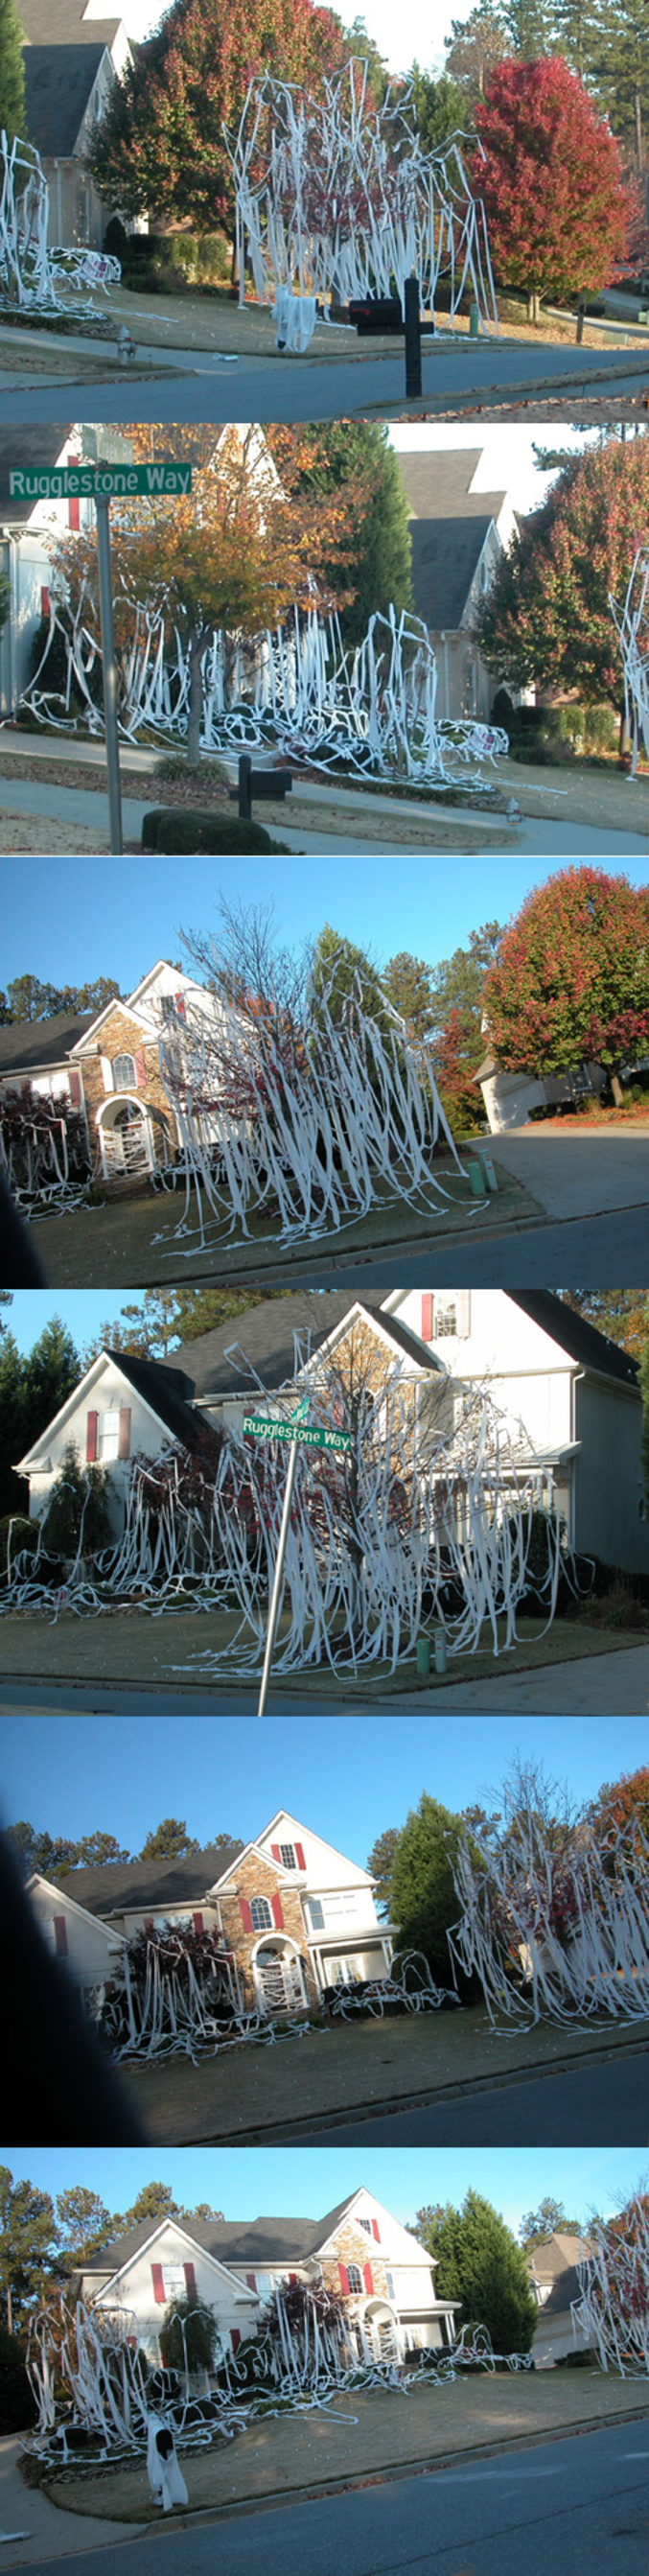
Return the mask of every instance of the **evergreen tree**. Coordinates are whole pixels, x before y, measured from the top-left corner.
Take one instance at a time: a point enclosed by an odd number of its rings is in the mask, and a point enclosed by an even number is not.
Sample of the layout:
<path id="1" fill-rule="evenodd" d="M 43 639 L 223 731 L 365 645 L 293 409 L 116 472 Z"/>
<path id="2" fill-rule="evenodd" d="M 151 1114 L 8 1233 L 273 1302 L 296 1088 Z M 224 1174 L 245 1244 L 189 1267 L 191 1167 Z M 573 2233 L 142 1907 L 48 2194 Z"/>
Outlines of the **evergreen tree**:
<path id="1" fill-rule="evenodd" d="M 413 606 L 412 551 L 408 506 L 397 457 L 386 429 L 374 423 L 345 421 L 331 424 L 307 424 L 301 441 L 299 473 L 292 483 L 293 493 L 330 503 L 338 495 L 342 506 L 347 488 L 356 497 L 344 551 L 344 584 L 353 597 L 339 612 L 343 641 L 348 648 L 362 641 L 373 613 L 385 613 L 392 603 L 398 613 Z M 268 430 L 268 444 L 281 474 L 286 475 L 291 464 L 289 445 L 295 441 L 295 432 Z M 323 578 L 329 579 L 334 595 L 341 590 L 341 559 L 338 554 L 323 562 Z"/>
<path id="2" fill-rule="evenodd" d="M 609 116 L 613 130 L 633 159 L 639 174 L 643 178 L 649 153 L 649 0 L 625 0 L 621 11 L 616 0 L 600 0 L 597 20 L 590 47 L 589 72 L 596 86 L 598 101 Z"/>
<path id="3" fill-rule="evenodd" d="M 5 129 L 10 146 L 17 136 L 26 139 L 26 125 L 23 38 L 15 0 L 0 0 L 0 130 Z"/>
<path id="4" fill-rule="evenodd" d="M 391 1884 L 391 1905 L 394 1919 L 399 1926 L 398 1951 L 420 1949 L 428 1959 L 434 1978 L 442 1985 L 450 1983 L 451 1963 L 446 1933 L 458 1921 L 459 1903 L 454 1884 L 453 1866 L 462 1832 L 462 1820 L 424 1791 L 416 1809 L 410 1811 L 394 1851 Z"/>
<path id="5" fill-rule="evenodd" d="M 185 1822 L 174 1818 L 163 1819 L 158 1828 L 149 1833 L 139 1856 L 142 1861 L 157 1860 L 169 1860 L 197 1853 L 202 1846 L 188 1835 Z"/>
<path id="6" fill-rule="evenodd" d="M 43 2284 L 58 2239 L 53 2203 L 50 2197 L 26 2180 L 15 2182 L 10 2167 L 0 2164 L 0 2286 L 5 2300 L 7 2329 L 11 2334 L 18 2318 Z"/>
<path id="7" fill-rule="evenodd" d="M 495 65 L 503 60 L 512 49 L 503 13 L 490 5 L 490 0 L 481 0 L 481 4 L 473 9 L 465 21 L 451 23 L 451 35 L 445 39 L 447 71 L 466 95 L 468 105 L 473 109 L 485 95 L 488 79 Z"/>
<path id="8" fill-rule="evenodd" d="M 419 142 L 422 152 L 428 153 L 440 151 L 454 134 L 460 133 L 466 128 L 467 104 L 463 90 L 447 71 L 436 77 L 423 71 L 416 60 L 408 76 L 412 86 Z"/>
<path id="9" fill-rule="evenodd" d="M 522 2247 L 526 2251 L 541 2243 L 546 2242 L 557 2232 L 580 2235 L 584 2232 L 578 2220 L 567 2218 L 564 2206 L 547 2194 L 540 2202 L 537 2209 L 525 2213 L 520 2221 L 519 2234 Z"/>
<path id="10" fill-rule="evenodd" d="M 44 1542 L 49 1555 L 75 1556 L 81 1537 L 83 1555 L 93 1555 L 110 1546 L 114 1539 L 109 1503 L 110 1475 L 108 1468 L 95 1465 L 82 1467 L 73 1440 L 65 1448 L 61 1470 L 52 1487 L 44 1527 Z"/>
<path id="11" fill-rule="evenodd" d="M 388 1827 L 377 1839 L 368 1857 L 366 1867 L 375 1880 L 375 1899 L 379 1913 L 390 1919 L 392 1900 L 392 1878 L 395 1855 L 400 1839 L 400 1829 Z"/>
<path id="12" fill-rule="evenodd" d="M 601 86 L 595 77 L 593 69 L 601 39 L 602 0 L 553 0 L 553 17 L 554 27 L 553 50 L 559 51 L 571 69 L 597 93 L 598 102 L 602 107 L 606 103 Z M 613 118 L 614 130 L 620 131 Z"/>
<path id="13" fill-rule="evenodd" d="M 57 2196 L 56 2209 L 58 2233 L 66 2270 L 72 2270 L 106 2246 L 114 2233 L 114 2220 L 98 2194 L 86 2187 L 77 2184 Z"/>
<path id="14" fill-rule="evenodd" d="M 482 2196 L 469 2189 L 460 2211 L 451 2206 L 424 2209 L 417 2214 L 416 2234 L 436 2262 L 435 2285 L 439 2297 L 461 2300 L 455 2328 L 485 2326 L 495 2353 L 503 2356 L 530 2351 L 539 2311 L 530 2287 L 524 2253 L 496 2209 Z"/>
<path id="15" fill-rule="evenodd" d="M 115 2215 L 112 2222 L 114 2234 L 120 2233 L 148 2221 L 153 2226 L 165 2217 L 178 2218 L 184 2215 L 182 2206 L 175 2201 L 170 2185 L 153 2180 L 142 2187 L 133 2204 L 122 2217 Z"/>
<path id="16" fill-rule="evenodd" d="M 418 1040 L 430 1031 L 435 1019 L 433 987 L 436 970 L 405 952 L 400 952 L 389 961 L 382 977 L 382 983 L 388 999 L 404 1020 L 409 1035 Z"/>
<path id="17" fill-rule="evenodd" d="M 506 52 L 512 54 L 522 61 L 536 62 L 552 49 L 554 30 L 554 7 L 545 0 L 504 0 L 503 14 L 507 39 Z"/>
<path id="18" fill-rule="evenodd" d="M 8 2332 L 4 2322 L 0 2319 L 0 2435 L 4 2436 L 31 2429 L 36 2419 L 36 2405 L 25 2367 L 24 2350 L 20 2341 Z"/>

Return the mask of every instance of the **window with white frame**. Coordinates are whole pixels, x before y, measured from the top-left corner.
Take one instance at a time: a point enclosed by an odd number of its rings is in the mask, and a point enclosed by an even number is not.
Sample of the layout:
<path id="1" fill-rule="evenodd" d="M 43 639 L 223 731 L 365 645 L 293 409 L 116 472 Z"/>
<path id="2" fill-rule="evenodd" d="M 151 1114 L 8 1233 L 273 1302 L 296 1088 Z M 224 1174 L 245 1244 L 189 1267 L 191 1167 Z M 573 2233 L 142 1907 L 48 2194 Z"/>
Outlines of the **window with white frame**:
<path id="1" fill-rule="evenodd" d="M 134 1057 L 126 1052 L 116 1056 L 112 1061 L 113 1084 L 116 1091 L 128 1091 L 136 1087 L 136 1071 Z"/>
<path id="2" fill-rule="evenodd" d="M 308 1911 L 311 1930 L 317 1932 L 324 1930 L 324 1911 L 322 1901 L 316 1898 L 309 1898 L 308 1903 Z"/>
<path id="3" fill-rule="evenodd" d="M 120 1415 L 118 1408 L 101 1412 L 98 1417 L 98 1440 L 97 1444 L 98 1458 L 104 1463 L 119 1459 L 119 1437 Z"/>
<path id="4" fill-rule="evenodd" d="M 297 1865 L 295 1846 L 286 1844 L 280 1844 L 280 1857 L 283 1867 L 288 1870 L 295 1870 Z"/>
<path id="5" fill-rule="evenodd" d="M 253 1930 L 260 1931 L 274 1928 L 271 1906 L 266 1897 L 256 1897 L 251 1900 L 251 1917 Z"/>
<path id="6" fill-rule="evenodd" d="M 441 1292 L 436 1294 L 434 1300 L 433 1320 L 434 1338 L 457 1337 L 464 1338 L 470 1333 L 470 1292 L 451 1292 L 445 1293 Z"/>
<path id="7" fill-rule="evenodd" d="M 385 2275 L 387 2295 L 390 2301 L 394 2302 L 395 2293 L 394 2288 L 394 2275 L 387 2270 Z"/>
<path id="8" fill-rule="evenodd" d="M 371 2220 L 367 2217 L 359 2217 L 358 2223 L 368 2235 L 373 2234 Z"/>
<path id="9" fill-rule="evenodd" d="M 187 2285 L 184 2267 L 164 2264 L 163 2269 L 163 2276 L 165 2292 L 168 2299 L 179 2297 L 184 2299 L 187 2294 Z"/>

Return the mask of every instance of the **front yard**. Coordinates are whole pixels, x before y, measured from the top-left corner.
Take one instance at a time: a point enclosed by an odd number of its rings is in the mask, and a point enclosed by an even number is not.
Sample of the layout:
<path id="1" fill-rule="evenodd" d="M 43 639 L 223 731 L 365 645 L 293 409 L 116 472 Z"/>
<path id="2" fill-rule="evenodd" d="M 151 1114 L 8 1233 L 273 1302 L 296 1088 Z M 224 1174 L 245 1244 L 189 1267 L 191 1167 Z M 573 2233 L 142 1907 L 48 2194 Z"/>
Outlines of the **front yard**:
<path id="1" fill-rule="evenodd" d="M 84 1617 L 64 1608 L 56 1618 L 47 1610 L 7 1610 L 0 1622 L 0 1641 L 5 1689 L 12 1678 L 46 1678 L 54 1682 L 149 1685 L 152 1690 L 168 1684 L 171 1703 L 182 1703 L 183 1691 L 206 1687 L 213 1680 L 215 1692 L 226 1687 L 236 1708 L 236 1693 L 255 1686 L 238 1661 L 234 1642 L 240 1622 L 235 1612 L 170 1607 L 155 1615 L 147 1602 L 125 1606 L 107 1604 L 101 1615 Z M 497 1669 L 505 1676 L 635 1647 L 641 1642 L 637 1630 L 558 1619 L 542 1634 L 538 1622 L 520 1616 L 518 1642 L 495 1662 L 491 1632 L 485 1628 L 478 1652 L 449 1656 L 447 1675 L 425 1676 L 426 1697 L 449 1686 L 492 1678 Z M 364 1663 L 356 1679 L 346 1672 L 338 1676 L 329 1665 L 308 1667 L 280 1678 L 285 1705 L 304 1708 L 333 1701 L 365 1708 L 380 1699 L 389 1711 L 390 1697 L 417 1690 L 416 1656 L 404 1654 L 394 1674 L 386 1662 Z M 279 1622 L 279 1642 L 287 1627 L 287 1613 Z M 229 1652 L 228 1661 L 218 1665 L 212 1660 Z M 499 1623 L 501 1647 L 505 1625 Z"/>
<path id="2" fill-rule="evenodd" d="M 265 2501 L 317 2495 L 337 2486 L 440 2467 L 447 2461 L 577 2431 L 584 2431 L 615 2420 L 646 2421 L 649 2403 L 647 2390 L 589 2369 L 470 2377 L 450 2385 L 378 2390 L 334 2398 L 330 2406 L 253 2423 L 232 2441 L 217 2440 L 209 2450 L 179 2453 L 189 2493 L 189 2508 L 174 2518 L 184 2523 L 197 2513 L 208 2519 L 225 2520 L 240 2507 L 262 2507 Z M 44 2491 L 55 2505 L 115 2522 L 161 2523 L 160 2509 L 151 2502 L 144 2459 L 129 2466 L 87 2474 L 74 2471 L 44 2480 Z"/>

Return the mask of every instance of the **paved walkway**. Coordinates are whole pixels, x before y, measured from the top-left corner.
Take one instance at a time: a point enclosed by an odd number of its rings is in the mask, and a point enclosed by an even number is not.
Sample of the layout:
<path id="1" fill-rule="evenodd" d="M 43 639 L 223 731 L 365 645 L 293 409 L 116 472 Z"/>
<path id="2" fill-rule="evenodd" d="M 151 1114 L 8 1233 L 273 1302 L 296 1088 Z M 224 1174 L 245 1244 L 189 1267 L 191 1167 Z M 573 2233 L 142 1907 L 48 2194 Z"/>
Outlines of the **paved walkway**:
<path id="1" fill-rule="evenodd" d="M 570 1715 L 645 1715 L 649 1702 L 649 1638 L 639 1646 L 508 1675 L 506 1656 L 499 1663 L 492 1678 L 474 1683 L 463 1681 L 428 1694 L 424 1692 L 388 1703 L 395 1713 L 416 1709 L 441 1714 L 457 1711 L 523 1715 L 529 1713 L 544 1715 L 564 1712 Z"/>
<path id="2" fill-rule="evenodd" d="M 20 2444 L 18 2436 L 5 2436 L 0 2441 L 0 2546 L 2 2567 L 43 2561 L 104 2546 L 110 2540 L 135 2536 L 141 2526 L 137 2523 L 115 2524 L 102 2517 L 81 2515 L 52 2505 L 40 2489 L 25 2486 L 18 2467 Z"/>

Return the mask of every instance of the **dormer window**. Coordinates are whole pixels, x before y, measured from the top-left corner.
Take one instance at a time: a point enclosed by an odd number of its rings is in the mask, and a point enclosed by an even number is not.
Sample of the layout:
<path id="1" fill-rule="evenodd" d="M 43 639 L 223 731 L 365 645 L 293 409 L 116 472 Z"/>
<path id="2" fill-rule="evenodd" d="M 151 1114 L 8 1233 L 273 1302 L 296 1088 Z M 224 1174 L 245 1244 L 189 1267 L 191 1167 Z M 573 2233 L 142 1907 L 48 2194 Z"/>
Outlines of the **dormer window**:
<path id="1" fill-rule="evenodd" d="M 127 1053 L 121 1053 L 112 1060 L 113 1083 L 115 1091 L 130 1091 L 137 1087 L 136 1082 L 136 1068 L 133 1056 Z"/>

